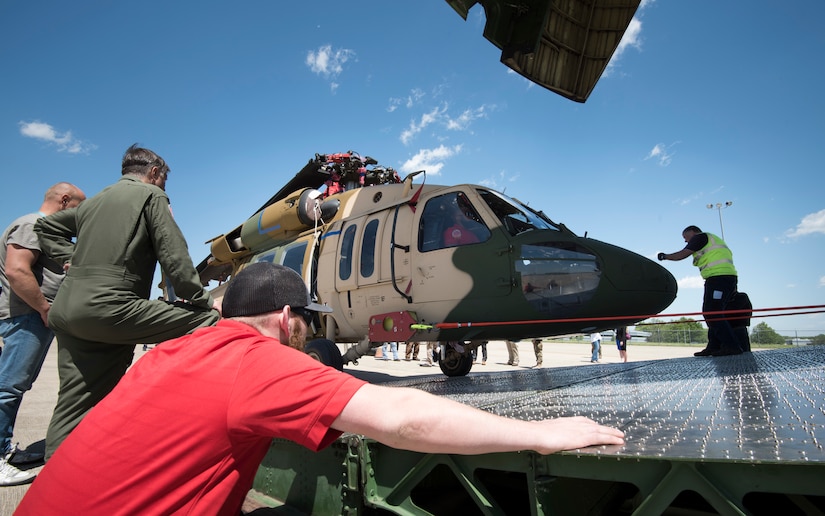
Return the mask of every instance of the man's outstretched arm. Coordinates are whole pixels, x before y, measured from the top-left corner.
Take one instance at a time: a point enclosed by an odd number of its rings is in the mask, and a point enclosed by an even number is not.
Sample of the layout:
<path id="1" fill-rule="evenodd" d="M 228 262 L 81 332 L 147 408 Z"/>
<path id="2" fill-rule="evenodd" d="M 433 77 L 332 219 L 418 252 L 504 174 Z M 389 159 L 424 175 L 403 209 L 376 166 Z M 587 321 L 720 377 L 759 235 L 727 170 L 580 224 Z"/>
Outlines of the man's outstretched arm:
<path id="1" fill-rule="evenodd" d="M 694 252 L 686 248 L 681 250 L 674 253 L 664 253 L 662 252 L 658 253 L 658 259 L 661 261 L 665 260 L 678 261 L 682 260 L 692 255 Z"/>
<path id="2" fill-rule="evenodd" d="M 623 433 L 616 429 L 600 425 L 590 419 L 582 417 L 557 418 L 539 421 L 525 421 L 501 417 L 463 404 L 414 389 L 386 387 L 368 384 L 359 389 L 332 425 L 337 430 L 361 434 L 396 448 L 427 453 L 477 454 L 529 450 L 544 454 L 596 445 L 620 445 L 624 443 Z"/>

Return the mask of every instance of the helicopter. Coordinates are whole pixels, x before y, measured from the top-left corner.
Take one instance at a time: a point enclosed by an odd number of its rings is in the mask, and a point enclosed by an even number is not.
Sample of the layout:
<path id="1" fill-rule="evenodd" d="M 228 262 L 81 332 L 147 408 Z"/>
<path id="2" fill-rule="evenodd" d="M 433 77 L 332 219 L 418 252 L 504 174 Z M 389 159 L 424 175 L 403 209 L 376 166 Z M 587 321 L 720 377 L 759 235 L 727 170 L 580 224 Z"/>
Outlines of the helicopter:
<path id="1" fill-rule="evenodd" d="M 615 245 L 580 236 L 536 210 L 489 187 L 467 184 L 448 186 L 426 184 L 426 171 L 412 172 L 402 180 L 393 168 L 380 165 L 376 159 L 350 151 L 332 154 L 317 154 L 278 192 L 241 225 L 208 241 L 211 254 L 196 267 L 204 285 L 219 281 L 212 295 L 219 299 L 232 276 L 250 264 L 264 261 L 288 266 L 303 276 L 312 300 L 332 307 L 332 313 L 315 315 L 309 327 L 305 351 L 323 363 L 341 369 L 385 342 L 439 342 L 438 364 L 446 376 L 468 375 L 473 363 L 472 352 L 484 340 L 533 338 L 593 331 L 635 323 L 668 307 L 677 295 L 676 279 L 656 262 Z M 349 347 L 341 354 L 339 343 Z"/>

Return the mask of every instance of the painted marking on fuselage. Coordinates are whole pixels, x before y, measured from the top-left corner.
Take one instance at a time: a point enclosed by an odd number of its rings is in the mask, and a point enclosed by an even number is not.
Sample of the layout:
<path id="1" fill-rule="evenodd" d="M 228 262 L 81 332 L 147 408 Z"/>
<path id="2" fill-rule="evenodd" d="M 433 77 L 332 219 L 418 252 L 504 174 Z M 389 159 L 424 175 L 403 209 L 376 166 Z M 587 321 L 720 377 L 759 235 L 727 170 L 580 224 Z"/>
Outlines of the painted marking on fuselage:
<path id="1" fill-rule="evenodd" d="M 265 234 L 271 231 L 279 229 L 282 226 L 279 224 L 275 225 L 268 228 L 262 228 L 262 225 L 261 227 L 264 212 L 262 211 L 260 215 L 259 216 L 258 225 L 257 223 L 258 229 L 258 233 L 261 235 Z"/>

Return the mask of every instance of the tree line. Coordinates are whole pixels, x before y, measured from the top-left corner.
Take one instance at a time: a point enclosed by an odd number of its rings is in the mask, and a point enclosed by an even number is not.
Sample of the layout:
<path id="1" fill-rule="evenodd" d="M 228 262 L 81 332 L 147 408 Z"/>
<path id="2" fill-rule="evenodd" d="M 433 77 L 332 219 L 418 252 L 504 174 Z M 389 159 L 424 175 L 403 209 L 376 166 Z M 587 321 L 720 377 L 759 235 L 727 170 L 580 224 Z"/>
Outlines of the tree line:
<path id="1" fill-rule="evenodd" d="M 683 317 L 673 322 L 667 322 L 654 318 L 643 324 L 637 325 L 636 329 L 651 333 L 646 342 L 695 344 L 707 344 L 707 330 L 702 323 L 693 319 Z M 778 345 L 785 344 L 788 338 L 779 334 L 765 322 L 760 322 L 753 327 L 750 333 L 750 343 L 758 345 Z M 811 344 L 825 344 L 825 334 L 820 334 L 810 338 Z"/>

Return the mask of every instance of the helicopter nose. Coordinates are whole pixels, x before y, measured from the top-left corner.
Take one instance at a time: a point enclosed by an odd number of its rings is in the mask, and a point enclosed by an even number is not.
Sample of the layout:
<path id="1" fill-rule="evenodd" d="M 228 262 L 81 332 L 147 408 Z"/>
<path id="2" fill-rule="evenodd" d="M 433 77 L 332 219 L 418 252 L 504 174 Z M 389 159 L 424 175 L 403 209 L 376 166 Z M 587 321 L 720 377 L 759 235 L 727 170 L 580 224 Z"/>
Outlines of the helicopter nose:
<path id="1" fill-rule="evenodd" d="M 667 270 L 651 260 L 622 248 L 593 239 L 579 240 L 565 242 L 557 241 L 526 244 L 521 246 L 521 256 L 515 264 L 525 298 L 538 314 L 554 318 L 575 317 L 616 317 L 626 316 L 640 320 L 656 314 L 666 308 L 675 299 L 677 288 L 676 280 Z"/>
<path id="2" fill-rule="evenodd" d="M 659 313 L 670 305 L 676 297 L 678 288 L 675 278 L 669 271 L 657 263 L 633 252 L 607 244 L 602 244 L 608 248 L 602 251 L 610 254 L 611 258 L 602 260 L 603 279 L 611 284 L 617 295 L 626 297 L 628 305 L 632 307 L 634 313 L 628 315 L 651 316 Z"/>

